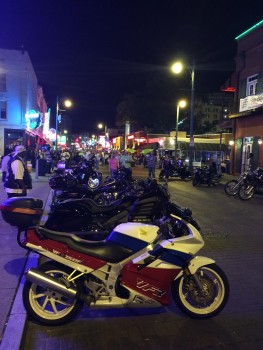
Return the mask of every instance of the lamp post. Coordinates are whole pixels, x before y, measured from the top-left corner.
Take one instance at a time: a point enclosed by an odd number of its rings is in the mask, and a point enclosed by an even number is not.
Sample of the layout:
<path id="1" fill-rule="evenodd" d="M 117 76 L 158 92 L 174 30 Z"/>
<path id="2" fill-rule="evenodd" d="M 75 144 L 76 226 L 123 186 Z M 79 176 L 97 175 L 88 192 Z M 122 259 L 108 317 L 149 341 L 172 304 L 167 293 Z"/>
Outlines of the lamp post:
<path id="1" fill-rule="evenodd" d="M 107 125 L 102 123 L 99 123 L 98 126 L 99 129 L 103 129 L 104 126 L 105 141 L 105 147 L 106 149 L 107 134 Z"/>
<path id="2" fill-rule="evenodd" d="M 180 107 L 183 108 L 186 106 L 186 102 L 185 100 L 182 100 L 178 101 L 177 105 L 176 122 L 176 128 L 175 145 L 175 156 L 177 155 L 178 145 L 178 129 L 179 115 Z"/>
<path id="3" fill-rule="evenodd" d="M 70 100 L 57 97 L 56 102 L 56 133 L 55 146 L 55 150 L 57 150 L 58 142 L 58 124 L 59 112 L 62 111 L 66 111 L 59 108 L 61 107 L 59 105 L 62 100 L 64 100 L 64 105 L 67 109 L 68 108 L 72 106 L 72 102 Z"/>
<path id="4" fill-rule="evenodd" d="M 194 144 L 194 137 L 193 133 L 194 127 L 194 94 L 195 88 L 194 90 L 195 76 L 195 62 L 193 59 L 192 66 L 190 66 L 186 65 L 186 66 L 189 70 L 191 78 L 191 97 L 190 118 L 190 129 L 189 156 L 189 169 L 192 175 L 193 173 L 193 164 Z M 182 71 L 184 67 L 182 63 L 180 62 L 175 62 L 172 66 L 171 68 L 173 73 L 178 74 Z"/>

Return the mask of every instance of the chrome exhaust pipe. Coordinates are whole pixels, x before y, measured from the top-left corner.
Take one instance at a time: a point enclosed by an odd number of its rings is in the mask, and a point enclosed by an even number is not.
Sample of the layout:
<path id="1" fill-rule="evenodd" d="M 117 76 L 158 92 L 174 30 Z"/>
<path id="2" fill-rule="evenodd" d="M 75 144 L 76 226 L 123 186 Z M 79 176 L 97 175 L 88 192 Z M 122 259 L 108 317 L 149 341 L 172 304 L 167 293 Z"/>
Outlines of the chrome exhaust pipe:
<path id="1" fill-rule="evenodd" d="M 27 271 L 25 275 L 26 279 L 27 280 L 33 283 L 35 283 L 41 286 L 41 287 L 49 289 L 62 295 L 65 297 L 72 299 L 76 299 L 77 298 L 77 294 L 78 292 L 76 288 L 72 287 L 67 288 L 66 285 L 61 282 L 57 279 L 37 269 L 33 268 L 31 268 L 31 269 Z"/>

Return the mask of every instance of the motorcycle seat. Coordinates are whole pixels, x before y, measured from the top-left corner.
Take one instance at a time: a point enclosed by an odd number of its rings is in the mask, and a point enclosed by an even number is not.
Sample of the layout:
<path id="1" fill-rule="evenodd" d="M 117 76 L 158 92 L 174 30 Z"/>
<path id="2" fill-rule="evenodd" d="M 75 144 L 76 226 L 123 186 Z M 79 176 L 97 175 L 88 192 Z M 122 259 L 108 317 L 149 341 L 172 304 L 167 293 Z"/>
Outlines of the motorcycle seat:
<path id="1" fill-rule="evenodd" d="M 97 214 L 109 213 L 115 211 L 118 206 L 119 208 L 123 201 L 122 199 L 117 200 L 109 204 L 105 205 L 98 205 L 93 199 L 89 198 L 80 198 L 76 199 L 70 199 L 66 200 L 61 203 L 61 206 L 65 206 L 69 204 L 71 206 L 73 206 L 79 203 L 84 206 L 88 208 L 88 209 L 91 213 L 96 215 Z"/>
<path id="2" fill-rule="evenodd" d="M 117 263 L 127 258 L 134 253 L 134 249 L 131 249 L 118 244 L 111 241 L 91 241 L 85 240 L 73 234 L 65 232 L 60 232 L 47 229 L 43 227 L 36 228 L 38 233 L 46 238 L 60 242 L 64 243 L 74 250 L 105 261 L 112 263 Z"/>

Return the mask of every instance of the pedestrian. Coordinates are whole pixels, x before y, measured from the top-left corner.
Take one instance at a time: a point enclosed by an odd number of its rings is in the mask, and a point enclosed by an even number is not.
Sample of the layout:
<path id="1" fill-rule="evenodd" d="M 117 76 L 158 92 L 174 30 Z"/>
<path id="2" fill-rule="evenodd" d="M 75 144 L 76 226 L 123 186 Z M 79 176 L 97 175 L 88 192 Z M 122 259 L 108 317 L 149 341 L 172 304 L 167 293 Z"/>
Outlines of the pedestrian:
<path id="1" fill-rule="evenodd" d="M 131 179 L 132 175 L 132 168 L 131 168 L 133 160 L 132 156 L 125 150 L 124 151 L 120 158 L 120 167 L 121 165 L 124 169 L 126 173 L 128 179 Z"/>
<path id="2" fill-rule="evenodd" d="M 108 160 L 109 166 L 110 175 L 113 177 L 115 176 L 119 167 L 119 159 L 117 158 L 115 153 L 111 154 L 113 155 L 110 155 Z"/>
<path id="3" fill-rule="evenodd" d="M 153 150 L 147 157 L 148 176 L 150 180 L 152 177 L 154 180 L 155 176 L 155 169 L 157 161 L 157 157 L 155 155 Z"/>
<path id="4" fill-rule="evenodd" d="M 27 194 L 27 189 L 32 189 L 32 179 L 23 160 L 26 154 L 26 148 L 22 145 L 17 145 L 7 165 L 7 170 L 6 179 L 4 185 L 8 198 L 26 196 Z"/>
<path id="5" fill-rule="evenodd" d="M 166 154 L 164 159 L 162 163 L 162 168 L 164 175 L 166 185 L 168 182 L 169 177 L 171 172 L 172 167 L 171 160 L 168 154 Z"/>
<path id="6" fill-rule="evenodd" d="M 53 159 L 52 154 L 50 150 L 51 149 L 47 149 L 44 153 L 44 158 L 46 161 L 46 172 L 47 174 L 51 174 L 51 172 L 53 169 Z"/>
<path id="7" fill-rule="evenodd" d="M 3 184 L 5 182 L 7 170 L 7 166 L 8 162 L 10 159 L 12 155 L 12 153 L 10 149 L 8 148 L 6 148 L 4 154 L 4 155 L 1 162 L 2 179 Z"/>
<path id="8" fill-rule="evenodd" d="M 65 162 L 66 167 L 69 166 L 70 157 L 71 157 L 70 153 L 68 149 L 64 149 L 62 153 L 61 154 L 61 161 Z"/>

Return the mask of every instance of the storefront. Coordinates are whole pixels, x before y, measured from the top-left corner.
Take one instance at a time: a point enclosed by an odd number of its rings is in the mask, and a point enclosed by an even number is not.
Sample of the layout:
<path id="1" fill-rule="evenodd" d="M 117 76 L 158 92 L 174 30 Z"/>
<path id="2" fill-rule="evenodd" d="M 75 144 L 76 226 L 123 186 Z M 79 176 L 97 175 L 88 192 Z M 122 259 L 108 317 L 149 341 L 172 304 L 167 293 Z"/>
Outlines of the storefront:
<path id="1" fill-rule="evenodd" d="M 232 160 L 232 165 L 233 173 L 240 173 L 248 169 L 250 165 L 254 168 L 259 166 L 263 166 L 263 122 L 262 124 L 263 117 L 262 110 L 258 110 L 254 112 L 247 112 L 246 115 L 242 114 L 231 116 L 234 118 L 235 130 L 234 139 L 232 143 L 232 151 L 233 155 Z"/>

